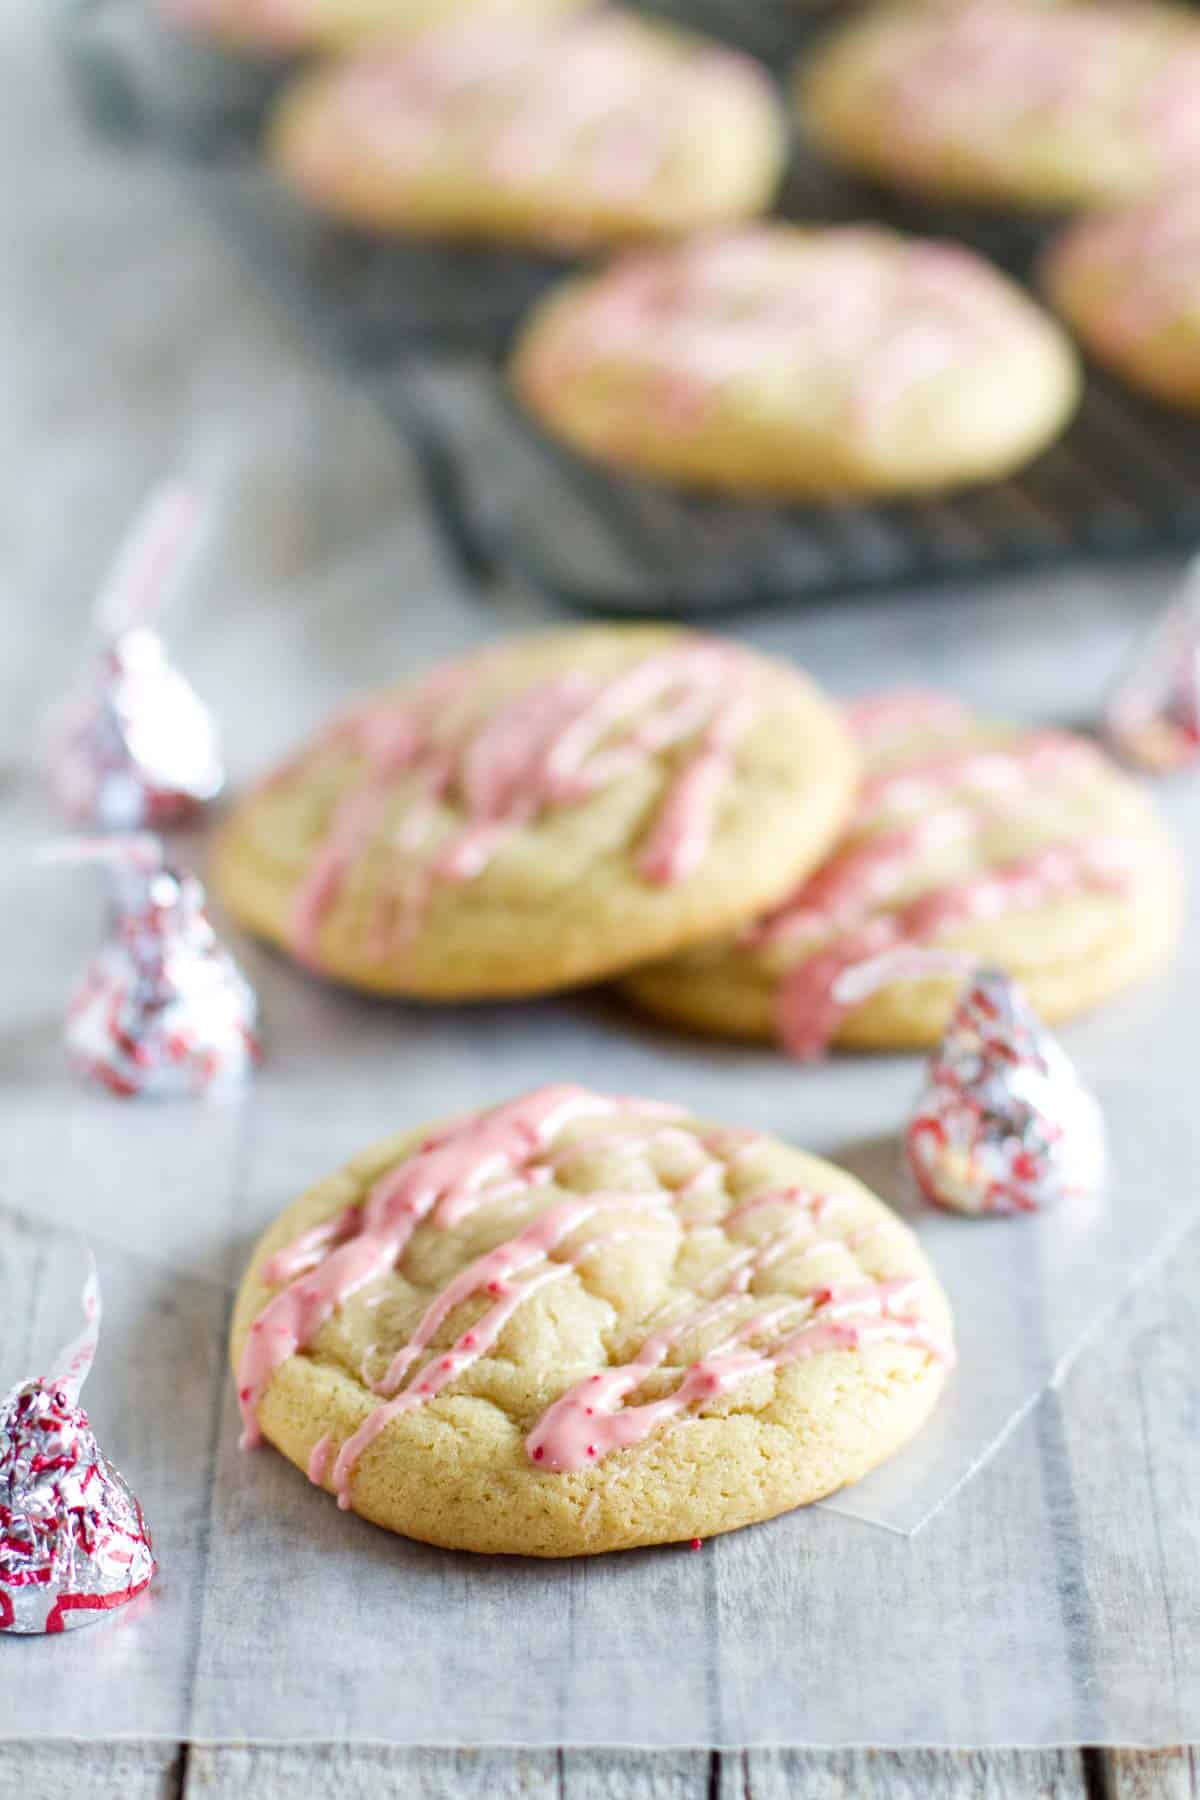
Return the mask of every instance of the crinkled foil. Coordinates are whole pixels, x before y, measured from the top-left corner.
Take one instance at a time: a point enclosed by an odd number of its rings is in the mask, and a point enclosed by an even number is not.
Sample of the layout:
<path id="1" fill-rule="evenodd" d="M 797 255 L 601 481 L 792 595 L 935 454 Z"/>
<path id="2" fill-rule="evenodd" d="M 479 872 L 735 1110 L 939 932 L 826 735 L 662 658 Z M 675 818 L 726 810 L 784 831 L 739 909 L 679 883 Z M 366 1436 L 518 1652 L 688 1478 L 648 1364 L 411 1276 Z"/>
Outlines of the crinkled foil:
<path id="1" fill-rule="evenodd" d="M 1017 985 L 999 970 L 980 970 L 969 978 L 942 1043 L 928 1064 L 926 1085 L 908 1124 L 905 1142 L 910 1165 L 921 1192 L 937 1206 L 969 1214 L 1035 1212 L 1095 1191 L 1104 1176 L 1104 1135 L 1101 1111 L 1059 1046 L 1039 1022 Z"/>
<path id="2" fill-rule="evenodd" d="M 1160 617 L 1111 696 L 1104 715 L 1105 734 L 1114 750 L 1126 761 L 1151 773 L 1168 773 L 1200 762 L 1200 564 L 1198 560 L 1190 569 L 1181 595 Z"/>
<path id="3" fill-rule="evenodd" d="M 184 483 L 168 480 L 153 493 L 128 535 L 92 612 L 97 648 L 75 691 L 57 711 L 49 730 L 49 774 L 60 805 L 75 823 L 106 831 L 156 829 L 188 819 L 221 791 L 224 776 L 213 717 L 183 676 L 172 666 L 155 626 L 170 593 L 180 585 L 200 539 L 207 510 L 200 496 Z"/>
<path id="4" fill-rule="evenodd" d="M 145 867 L 145 838 L 132 840 L 128 861 L 117 866 L 117 893 L 108 938 L 89 965 L 69 1008 L 65 1036 L 71 1062 L 82 1072 L 121 1096 L 175 1097 L 224 1092 L 237 1087 L 249 1074 L 259 1054 L 255 1030 L 257 1002 L 252 988 L 219 940 L 206 913 L 204 890 L 195 876 L 155 860 Z"/>
<path id="5" fill-rule="evenodd" d="M 59 1357 L 51 1374 L 18 1384 L 0 1408 L 0 1629 L 17 1634 L 54 1633 L 84 1625 L 132 1600 L 147 1587 L 156 1569 L 150 1537 L 140 1506 L 125 1480 L 101 1453 L 78 1396 L 95 1355 L 100 1319 L 99 1291 L 94 1269 L 84 1290 L 85 1330 Z"/>
<path id="6" fill-rule="evenodd" d="M 109 831 L 164 827 L 185 821 L 221 792 L 224 776 L 213 718 L 186 680 L 169 663 L 161 638 L 147 628 L 134 628 L 104 647 L 85 676 L 80 691 L 61 709 L 53 735 L 50 766 L 53 785 L 61 807 L 74 822 Z"/>

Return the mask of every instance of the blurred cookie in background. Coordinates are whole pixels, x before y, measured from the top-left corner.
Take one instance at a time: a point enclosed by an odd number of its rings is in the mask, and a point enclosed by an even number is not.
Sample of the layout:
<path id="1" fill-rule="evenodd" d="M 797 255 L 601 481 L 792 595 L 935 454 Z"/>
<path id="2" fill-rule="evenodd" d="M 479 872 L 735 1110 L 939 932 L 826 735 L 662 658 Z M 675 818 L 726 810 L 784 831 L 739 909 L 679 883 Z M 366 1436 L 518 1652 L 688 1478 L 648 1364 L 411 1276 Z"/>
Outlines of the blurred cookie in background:
<path id="1" fill-rule="evenodd" d="M 337 49 L 379 32 L 416 33 L 436 25 L 487 17 L 511 23 L 546 21 L 580 11 L 592 0 L 157 0 L 159 12 L 171 23 L 197 37 L 209 38 L 235 48 L 271 55 L 286 55 L 310 49 Z"/>
<path id="2" fill-rule="evenodd" d="M 434 30 L 409 41 L 377 40 L 347 58 L 303 75 L 285 92 L 270 132 L 270 156 L 286 181 L 313 205 L 377 232 L 517 243 L 564 250 L 677 235 L 757 213 L 771 200 L 786 156 L 786 123 L 767 72 L 750 59 L 699 37 L 613 10 L 554 25 L 477 20 Z"/>
<path id="3" fill-rule="evenodd" d="M 766 224 L 623 257 L 601 273 L 568 279 L 534 310 L 517 347 L 511 378 L 521 402 L 550 434 L 597 461 L 692 487 L 796 497 L 929 491 L 1001 476 L 1029 460 L 1059 433 L 1074 408 L 1079 388 L 1077 360 L 1065 332 L 1015 285 L 970 250 L 867 226 L 814 229 Z"/>
<path id="4" fill-rule="evenodd" d="M 1200 16 L 1179 7 L 1145 3 L 1099 5 L 1090 0 L 961 0 L 957 5 L 886 5 L 839 27 L 799 68 L 794 87 L 801 119 L 813 142 L 837 160 L 884 183 L 939 199 L 1047 210 L 1107 203 L 1138 196 L 1187 169 L 1200 176 Z"/>
<path id="5" fill-rule="evenodd" d="M 1200 411 L 1200 188 L 1190 184 L 1125 208 L 1090 215 L 1068 228 L 1052 246 L 1043 265 L 1044 283 L 1053 303 L 1099 362 L 1170 404 Z"/>

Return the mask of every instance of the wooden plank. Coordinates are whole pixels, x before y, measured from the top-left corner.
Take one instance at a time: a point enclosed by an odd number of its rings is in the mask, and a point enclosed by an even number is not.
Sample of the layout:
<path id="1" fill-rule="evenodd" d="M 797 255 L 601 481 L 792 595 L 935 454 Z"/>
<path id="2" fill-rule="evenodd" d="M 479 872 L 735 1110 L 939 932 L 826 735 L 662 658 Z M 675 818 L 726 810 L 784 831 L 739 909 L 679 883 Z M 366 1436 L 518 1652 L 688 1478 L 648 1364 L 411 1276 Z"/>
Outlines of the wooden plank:
<path id="1" fill-rule="evenodd" d="M 1075 1751 L 915 1752 L 842 1751 L 664 1752 L 593 1750 L 544 1751 L 395 1749 L 379 1746 L 197 1746 L 190 1751 L 182 1800 L 282 1800 L 302 1792 L 306 1800 L 367 1800 L 391 1792 L 411 1800 L 527 1800 L 544 1795 L 561 1800 L 1033 1800 L 1084 1800 L 1087 1791 L 1079 1755 Z M 1130 1800 L 1160 1800 L 1160 1789 L 1129 1789 Z"/>
<path id="2" fill-rule="evenodd" d="M 1087 1791 L 1079 1754 L 1072 1750 L 1038 1752 L 1013 1750 L 973 1753 L 925 1750 L 896 1752 L 870 1750 L 824 1751 L 762 1751 L 724 1758 L 718 1800 L 1035 1800 L 1084 1800 Z"/>
<path id="3" fill-rule="evenodd" d="M 55 1744 L 36 1742 L 9 1742 L 0 1747 L 0 1800 L 93 1800 L 176 1800 L 180 1787 L 182 1755 L 178 1745 L 171 1742 L 91 1744 L 66 1741 Z"/>
<path id="4" fill-rule="evenodd" d="M 403 1796 L 403 1800 L 522 1800 L 528 1796 L 558 1793 L 558 1760 L 554 1751 L 396 1749 L 391 1747 L 314 1744 L 281 1746 L 194 1746 L 189 1753 L 181 1800 L 321 1800 L 380 1800 L 383 1795 Z"/>
<path id="5" fill-rule="evenodd" d="M 1072 1507 L 1057 1520 L 1060 1538 L 1074 1562 L 1067 1579 L 1089 1666 L 1079 1672 L 1089 1685 L 1087 1735 L 1107 1717 L 1119 1717 L 1122 1736 L 1152 1744 L 1187 1741 L 1200 1723 L 1200 1516 L 1195 1497 L 1200 1487 L 1200 1371 L 1193 1351 L 1200 1329 L 1200 1231 L 1186 1238 L 1163 1270 L 1133 1294 L 1100 1339 L 1083 1354 L 1061 1391 L 1063 1449 Z M 1151 1767 L 1114 1764 L 1128 1779 L 1150 1779 Z"/>
<path id="6" fill-rule="evenodd" d="M 716 1800 L 723 1759 L 718 1753 L 704 1751 L 568 1750 L 561 1754 L 561 1800 Z"/>
<path id="7" fill-rule="evenodd" d="M 1200 1759 L 1194 1745 L 1156 1750 L 1119 1749 L 1106 1752 L 1103 1759 L 1106 1779 L 1105 1800 L 1194 1800 L 1200 1789 Z"/>

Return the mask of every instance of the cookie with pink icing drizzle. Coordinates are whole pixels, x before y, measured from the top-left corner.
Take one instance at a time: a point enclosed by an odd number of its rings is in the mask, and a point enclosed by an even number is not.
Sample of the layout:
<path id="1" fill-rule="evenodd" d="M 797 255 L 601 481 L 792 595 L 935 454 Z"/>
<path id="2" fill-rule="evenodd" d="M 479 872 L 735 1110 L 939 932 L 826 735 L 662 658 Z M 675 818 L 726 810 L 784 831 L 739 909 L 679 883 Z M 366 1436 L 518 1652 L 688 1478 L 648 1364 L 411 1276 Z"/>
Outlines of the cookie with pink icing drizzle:
<path id="1" fill-rule="evenodd" d="M 1044 285 L 1053 303 L 1095 357 L 1119 375 L 1170 404 L 1200 411 L 1200 184 L 1195 180 L 1132 205 L 1083 217 L 1055 240 L 1043 264 Z"/>
<path id="2" fill-rule="evenodd" d="M 1185 7 L 1133 0 L 1098 6 L 1087 0 L 953 0 L 929 5 L 894 4 L 874 9 L 835 32 L 796 72 L 796 98 L 802 124 L 818 145 L 843 162 L 885 183 L 933 197 L 1050 211 L 1136 198 L 1172 179 L 1200 175 L 1200 22 Z"/>
<path id="3" fill-rule="evenodd" d="M 916 1431 L 935 1402 L 954 1358 L 948 1305 L 910 1231 L 850 1176 L 770 1139 L 702 1124 L 671 1107 L 561 1085 L 369 1151 L 297 1202 L 257 1248 L 235 1309 L 232 1349 L 247 1446 L 265 1436 L 341 1504 L 404 1534 L 467 1549 L 561 1555 L 711 1535 L 808 1502 L 863 1474 Z"/>
<path id="4" fill-rule="evenodd" d="M 554 251 L 674 236 L 754 215 L 767 205 L 783 165 L 785 133 L 780 107 L 767 73 L 746 56 L 694 35 L 608 8 L 551 25 L 513 17 L 498 7 L 419 34 L 374 37 L 344 59 L 302 75 L 283 93 L 271 130 L 270 155 L 285 180 L 315 206 L 377 232 L 531 244 Z"/>
<path id="5" fill-rule="evenodd" d="M 568 279 L 535 310 L 518 341 L 511 374 L 519 400 L 545 429 L 588 457 L 690 486 L 795 496 L 923 491 L 997 477 L 1025 463 L 1059 432 L 1073 408 L 1079 386 L 1075 356 L 1063 331 L 1006 278 L 961 245 L 907 238 L 875 225 L 815 229 L 766 223 L 702 237 L 681 246 L 629 253 L 598 274 Z"/>
<path id="6" fill-rule="evenodd" d="M 215 40 L 235 48 L 266 55 L 289 55 L 304 49 L 343 50 L 384 31 L 392 38 L 418 34 L 451 22 L 502 20 L 522 24 L 548 23 L 583 9 L 589 0 L 153 0 L 163 21 L 195 37 Z"/>
<path id="7" fill-rule="evenodd" d="M 534 993 L 596 979 L 755 915 L 819 860 L 849 813 L 857 770 L 855 748 L 837 710 L 798 672 L 717 638 L 653 627 L 596 627 L 546 633 L 490 647 L 350 708 L 243 801 L 222 837 L 216 860 L 217 882 L 233 913 L 313 968 L 371 990 L 438 998 Z"/>
<path id="8" fill-rule="evenodd" d="M 1128 984 L 1159 962 L 1174 938 L 1180 885 L 1175 851 L 1147 796 L 1090 741 L 1057 730 L 988 727 L 944 695 L 901 693 L 870 698 L 846 709 L 867 764 L 855 815 L 834 854 L 784 902 L 741 933 L 626 977 L 626 990 L 642 1004 L 679 1022 L 723 1034 L 773 1038 L 797 1058 L 812 1058 L 833 1044 L 863 1048 L 921 1047 L 939 1041 L 956 990 L 952 977 L 889 982 L 861 1004 L 849 1005 L 838 989 L 844 973 L 887 951 L 936 948 L 963 952 L 1016 975 L 1045 1019 L 1067 1018 Z"/>

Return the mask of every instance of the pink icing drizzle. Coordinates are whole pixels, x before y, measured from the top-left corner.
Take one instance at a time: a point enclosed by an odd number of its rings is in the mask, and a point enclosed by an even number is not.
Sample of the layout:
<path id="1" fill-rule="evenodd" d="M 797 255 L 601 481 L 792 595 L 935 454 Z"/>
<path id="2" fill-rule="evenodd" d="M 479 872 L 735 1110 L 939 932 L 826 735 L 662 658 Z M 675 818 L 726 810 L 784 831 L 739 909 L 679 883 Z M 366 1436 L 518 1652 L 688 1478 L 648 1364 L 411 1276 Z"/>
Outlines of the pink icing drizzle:
<path id="1" fill-rule="evenodd" d="M 1143 38 L 1133 8 L 1119 9 L 1114 16 L 1090 5 L 1061 5 L 1051 9 L 1014 6 L 1003 0 L 980 0 L 945 17 L 935 14 L 901 64 L 882 76 L 887 98 L 894 111 L 895 147 L 913 155 L 930 156 L 941 146 L 937 133 L 945 125 L 969 124 L 977 156 L 988 147 L 979 133 L 1040 118 L 1066 125 L 1085 108 L 1103 109 L 1115 129 L 1123 125 L 1144 131 L 1151 141 L 1178 129 L 1178 116 L 1188 95 L 1195 106 L 1194 71 L 1189 85 L 1168 80 L 1171 62 L 1182 55 L 1178 41 L 1164 47 L 1162 84 L 1131 81 L 1128 72 L 1143 51 L 1163 41 L 1152 12 Z"/>
<path id="2" fill-rule="evenodd" d="M 907 1342 L 941 1358 L 950 1352 L 921 1321 L 902 1311 L 902 1303 L 917 1298 L 921 1284 L 909 1278 L 850 1287 L 829 1286 L 801 1299 L 790 1299 L 745 1321 L 712 1353 L 688 1366 L 672 1393 L 634 1407 L 620 1405 L 661 1363 L 680 1329 L 651 1336 L 631 1363 L 584 1379 L 552 1405 L 526 1440 L 530 1456 L 548 1469 L 567 1471 L 587 1466 L 615 1449 L 639 1443 L 674 1416 L 724 1396 L 755 1374 L 778 1370 L 802 1358 L 829 1350 L 858 1348 L 875 1341 Z M 789 1315 L 795 1328 L 771 1349 L 754 1349 L 749 1340 L 771 1333 Z M 686 1323 L 691 1328 L 707 1321 L 699 1314 Z"/>
<path id="3" fill-rule="evenodd" d="M 400 1259 L 416 1227 L 428 1217 L 444 1228 L 456 1223 L 482 1202 L 481 1193 L 489 1179 L 514 1177 L 543 1140 L 552 1136 L 568 1118 L 614 1109 L 614 1103 L 569 1086 L 547 1088 L 444 1130 L 374 1185 L 361 1209 L 359 1228 L 354 1236 L 330 1249 L 316 1267 L 279 1290 L 258 1315 L 250 1329 L 239 1367 L 239 1400 L 243 1422 L 243 1444 L 248 1447 L 259 1441 L 257 1410 L 264 1390 L 279 1367 L 312 1340 L 337 1307 L 368 1282 L 387 1272 Z"/>
<path id="4" fill-rule="evenodd" d="M 329 1469 L 330 1462 L 334 1449 L 334 1440 L 331 1433 L 326 1433 L 317 1440 L 309 1457 L 306 1471 L 309 1481 L 318 1486 L 323 1484 Z"/>
<path id="5" fill-rule="evenodd" d="M 921 856 L 981 837 L 998 810 L 1023 807 L 1027 796 L 1061 776 L 1101 768 L 1103 759 L 1091 744 L 1065 734 L 1045 730 L 1007 744 L 925 749 L 868 777 L 861 791 L 848 842 L 781 907 L 749 929 L 741 941 L 751 948 L 785 943 L 803 958 L 783 976 L 777 1004 L 778 1034 L 790 1053 L 805 1060 L 821 1054 L 851 1007 L 834 997 L 839 977 L 856 964 L 898 947 L 922 945 L 959 926 L 1009 910 L 1030 909 L 1073 890 L 1118 891 L 1128 883 L 1134 848 L 1123 840 L 1104 838 L 1051 844 L 1029 856 L 926 892 L 894 911 L 881 910 L 917 877 Z M 887 696 L 857 703 L 847 714 L 870 755 L 909 730 L 928 738 L 952 730 L 953 718 L 941 696 L 904 693 L 893 707 Z M 961 712 L 961 729 L 969 727 L 969 715 Z"/>
<path id="6" fill-rule="evenodd" d="M 1085 741 L 1060 732 L 1034 732 L 1010 744 L 974 746 L 919 757 L 869 777 L 860 790 L 857 819 L 860 826 L 869 815 L 899 806 L 908 809 L 931 804 L 941 794 L 964 788 L 992 792 L 1019 790 L 1036 781 L 1048 780 L 1073 769 L 1095 769 L 1100 762 L 1096 749 Z"/>
<path id="7" fill-rule="evenodd" d="M 790 1052 L 803 1060 L 819 1055 L 828 1044 L 847 1009 L 833 994 L 838 979 L 847 969 L 892 947 L 924 943 L 951 928 L 1018 909 L 1032 909 L 1052 899 L 1082 889 L 1103 892 L 1118 892 L 1127 884 L 1131 848 L 1120 839 L 1051 844 L 1036 853 L 931 892 L 898 911 L 878 913 L 827 950 L 804 960 L 784 979 L 778 1013 L 781 1035 Z"/>
<path id="8" fill-rule="evenodd" d="M 594 193 L 615 202 L 639 192 L 653 181 L 685 131 L 694 132 L 696 116 L 744 91 L 767 103 L 770 87 L 749 58 L 713 48 L 687 57 L 667 52 L 626 17 L 601 11 L 551 28 L 531 26 L 502 17 L 427 32 L 410 43 L 371 47 L 346 64 L 330 126 L 376 146 L 404 177 L 432 159 L 457 129 L 466 143 L 478 145 L 491 180 L 524 188 L 558 179 L 565 164 Z"/>
<path id="9" fill-rule="evenodd" d="M 871 227 L 841 227 L 802 237 L 765 225 L 698 238 L 681 247 L 629 254 L 610 267 L 557 323 L 553 342 L 527 363 L 527 379 L 548 396 L 598 359 L 625 358 L 658 379 L 663 414 L 682 432 L 697 426 L 723 385 L 774 370 L 784 377 L 811 366 L 824 378 L 834 374 L 846 384 L 849 423 L 868 435 L 912 386 L 1009 338 L 1022 304 L 976 257 L 955 244 L 904 241 Z"/>
<path id="10" fill-rule="evenodd" d="M 730 1204 L 718 1221 L 688 1218 L 687 1201 L 702 1190 L 705 1174 L 727 1167 L 757 1141 L 752 1134 L 708 1132 L 690 1139 L 705 1160 L 680 1188 L 570 1196 L 547 1207 L 512 1237 L 469 1264 L 433 1299 L 374 1387 L 385 1398 L 342 1445 L 332 1465 L 332 1484 L 342 1506 L 349 1506 L 352 1472 L 363 1453 L 394 1418 L 430 1403 L 489 1351 L 521 1304 L 552 1282 L 564 1279 L 600 1248 L 637 1234 L 637 1223 L 602 1224 L 613 1213 L 673 1223 L 685 1234 L 733 1227 L 740 1219 L 771 1206 L 788 1208 L 795 1216 L 762 1240 L 737 1245 L 710 1283 L 717 1291 L 696 1308 L 656 1327 L 627 1364 L 587 1377 L 550 1406 L 526 1440 L 530 1459 L 550 1470 L 576 1469 L 618 1447 L 639 1443 L 668 1419 L 719 1397 L 758 1372 L 782 1368 L 803 1356 L 885 1340 L 917 1346 L 936 1357 L 953 1353 L 904 1303 L 916 1300 L 920 1284 L 910 1280 L 822 1286 L 806 1296 L 778 1294 L 695 1363 L 669 1371 L 677 1383 L 668 1396 L 639 1406 L 620 1406 L 684 1337 L 712 1325 L 751 1292 L 755 1279 L 789 1256 L 839 1252 L 843 1241 L 814 1235 L 818 1225 L 841 1200 L 796 1188 L 769 1190 Z M 494 1198 L 539 1186 L 571 1151 L 583 1154 L 611 1141 L 608 1133 L 555 1152 L 552 1140 L 563 1125 L 578 1117 L 635 1110 L 640 1123 L 621 1138 L 636 1149 L 664 1139 L 676 1128 L 661 1123 L 638 1102 L 607 1099 L 565 1086 L 542 1091 L 449 1127 L 378 1181 L 360 1210 L 357 1239 L 342 1242 L 342 1222 L 326 1235 L 324 1261 L 269 1301 L 250 1331 L 239 1374 L 245 1445 L 257 1440 L 256 1406 L 268 1381 L 288 1356 L 307 1346 L 333 1309 L 371 1277 L 397 1264 L 413 1230 L 423 1221 L 445 1230 Z M 447 1351 L 432 1344 L 458 1308 L 478 1296 L 491 1300 L 483 1315 L 461 1332 Z M 306 1264 L 317 1244 L 310 1230 L 276 1260 L 282 1270 Z M 313 1448 L 309 1477 L 322 1483 L 329 1471 L 330 1440 Z M 555 1254 L 571 1234 L 595 1219 L 602 1227 L 564 1255 Z M 361 1255 L 346 1255 L 360 1241 Z"/>
<path id="11" fill-rule="evenodd" d="M 410 780 L 415 790 L 396 830 L 397 868 L 411 874 L 407 897 L 398 903 L 387 891 L 374 936 L 378 947 L 395 939 L 397 910 L 401 937 L 413 932 L 436 884 L 467 883 L 480 875 L 512 834 L 546 812 L 579 803 L 671 747 L 694 739 L 694 749 L 672 776 L 637 860 L 646 881 L 669 886 L 697 872 L 712 838 L 717 803 L 732 770 L 737 743 L 755 715 L 754 680 L 749 661 L 734 647 L 701 640 L 652 656 L 603 682 L 578 672 L 553 678 L 524 691 L 481 721 L 469 717 L 469 699 L 483 664 L 467 661 L 436 672 L 407 696 L 369 704 L 339 721 L 322 741 L 361 755 L 367 766 L 362 780 L 343 797 L 293 900 L 289 934 L 296 955 L 315 963 L 321 925 L 356 862 L 377 835 L 397 783 Z M 453 790 L 466 813 L 466 823 L 428 849 L 415 870 L 409 867 L 437 823 L 433 807 Z"/>

